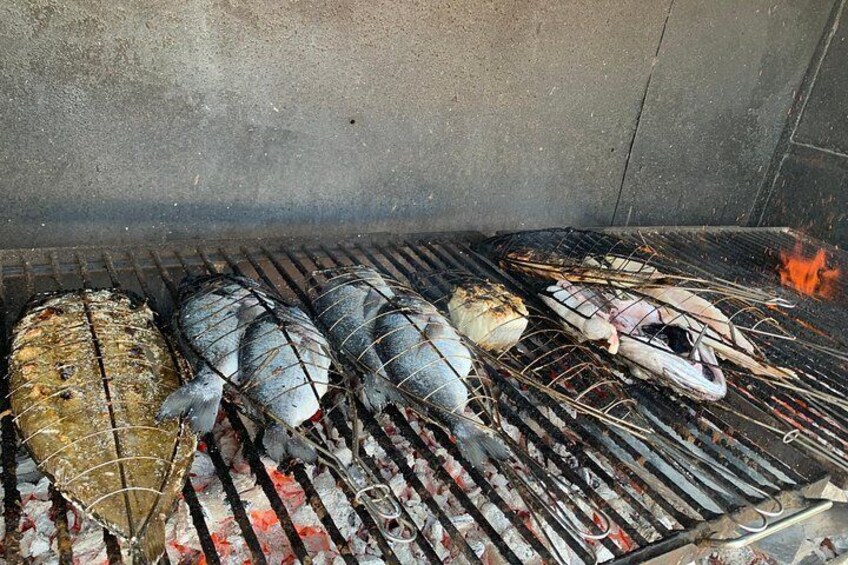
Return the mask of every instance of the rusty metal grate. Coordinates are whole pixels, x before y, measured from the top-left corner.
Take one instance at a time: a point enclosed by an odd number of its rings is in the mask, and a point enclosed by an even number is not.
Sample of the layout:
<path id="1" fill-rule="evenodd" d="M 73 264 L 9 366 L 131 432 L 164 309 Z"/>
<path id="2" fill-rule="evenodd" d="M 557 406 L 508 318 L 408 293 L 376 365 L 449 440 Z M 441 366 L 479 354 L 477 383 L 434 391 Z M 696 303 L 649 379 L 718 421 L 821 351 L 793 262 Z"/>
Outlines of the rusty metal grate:
<path id="1" fill-rule="evenodd" d="M 274 285 L 287 300 L 302 305 L 307 302 L 307 279 L 314 270 L 358 263 L 375 266 L 404 282 L 427 270 L 460 268 L 489 277 L 502 277 L 489 261 L 470 250 L 480 236 L 473 234 L 446 234 L 433 237 L 362 237 L 341 244 L 282 241 L 177 244 L 139 248 L 84 248 L 2 252 L 0 287 L 5 332 L 32 293 L 82 287 L 120 287 L 146 297 L 156 311 L 169 319 L 178 282 L 188 273 L 233 271 Z M 636 562 L 653 553 L 671 550 L 709 532 L 712 522 L 760 501 L 758 497 L 738 488 L 735 493 L 724 476 L 693 476 L 639 440 L 596 421 L 573 414 L 555 402 L 502 378 L 503 416 L 576 490 L 602 508 L 615 524 L 614 535 L 594 544 L 600 559 Z M 466 463 L 445 432 L 393 406 L 377 418 L 360 409 L 364 430 L 376 443 L 365 461 L 382 471 L 384 480 L 398 475 L 404 480 L 391 483 L 399 489 L 408 489 L 433 521 L 440 523 L 444 537 L 435 539 L 431 526 L 409 512 L 405 517 L 415 523 L 419 534 L 411 548 L 400 549 L 385 538 L 369 514 L 353 502 L 356 495 L 337 481 L 358 520 L 353 540 L 315 486 L 313 466 L 295 463 L 287 467 L 330 540 L 331 550 L 349 564 L 361 561 L 363 545 L 386 562 L 442 561 L 446 555 L 472 562 L 481 562 L 480 547 L 487 547 L 509 563 L 525 563 L 529 556 L 514 543 L 548 561 L 552 555 L 534 533 L 521 508 L 512 507 L 497 484 L 495 471 L 483 472 Z M 760 485 L 787 500 L 806 486 L 826 478 L 827 471 L 776 436 L 736 415 L 657 393 L 656 389 L 636 382 L 630 391 L 667 440 L 697 446 L 746 481 Z M 725 262 L 728 269 L 751 276 L 751 264 L 762 270 L 762 252 L 794 244 L 793 237 L 779 232 L 714 233 L 710 241 L 656 233 L 644 234 L 685 262 L 699 255 L 727 253 L 721 238 L 743 238 L 749 255 L 736 255 L 737 263 Z M 313 559 L 260 456 L 260 452 L 232 405 L 224 404 L 225 416 L 241 443 L 247 463 L 286 537 L 293 557 L 306 564 Z M 17 438 L 9 416 L 2 419 L 2 473 L 4 489 L 4 548 L 8 563 L 20 562 L 21 498 L 16 477 Z M 213 434 L 202 438 L 250 560 L 256 563 L 266 562 L 255 524 Z M 223 563 L 228 559 L 220 553 L 191 480 L 182 492 L 207 563 Z M 61 562 L 71 562 L 73 551 L 63 500 L 57 496 L 54 501 Z M 832 306 L 815 305 L 796 312 L 804 323 L 830 327 L 837 315 Z M 595 558 L 580 541 L 563 534 L 562 539 L 575 557 L 591 563 Z M 440 507 L 428 491 L 419 470 L 428 470 L 427 480 L 447 494 L 451 508 Z M 740 414 L 760 413 L 750 400 L 737 394 L 730 401 Z M 470 543 L 456 515 L 459 510 L 471 518 L 477 543 Z M 343 442 L 350 444 L 354 433 L 339 414 L 333 423 Z M 120 555 L 114 537 L 103 535 L 111 559 Z M 785 344 L 775 344 L 775 353 L 786 351 Z M 457 468 L 462 469 L 464 480 L 456 481 Z M 827 426 L 836 436 L 842 426 Z M 828 367 L 823 377 L 834 378 Z M 0 395 L 6 398 L 5 380 Z"/>

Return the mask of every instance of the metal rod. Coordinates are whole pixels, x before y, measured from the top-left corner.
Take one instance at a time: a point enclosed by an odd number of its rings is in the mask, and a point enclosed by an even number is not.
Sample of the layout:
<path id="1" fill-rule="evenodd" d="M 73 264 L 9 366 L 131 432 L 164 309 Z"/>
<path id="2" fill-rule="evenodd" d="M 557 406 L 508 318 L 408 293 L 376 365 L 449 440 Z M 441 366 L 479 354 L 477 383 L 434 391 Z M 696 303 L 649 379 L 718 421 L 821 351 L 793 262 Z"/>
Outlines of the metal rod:
<path id="1" fill-rule="evenodd" d="M 708 538 L 703 542 L 712 547 L 723 549 L 740 549 L 790 527 L 801 523 L 812 517 L 828 510 L 833 506 L 833 501 L 827 500 L 823 500 L 806 509 L 786 517 L 769 525 L 766 529 L 758 532 L 753 532 L 734 539 L 720 539 Z"/>

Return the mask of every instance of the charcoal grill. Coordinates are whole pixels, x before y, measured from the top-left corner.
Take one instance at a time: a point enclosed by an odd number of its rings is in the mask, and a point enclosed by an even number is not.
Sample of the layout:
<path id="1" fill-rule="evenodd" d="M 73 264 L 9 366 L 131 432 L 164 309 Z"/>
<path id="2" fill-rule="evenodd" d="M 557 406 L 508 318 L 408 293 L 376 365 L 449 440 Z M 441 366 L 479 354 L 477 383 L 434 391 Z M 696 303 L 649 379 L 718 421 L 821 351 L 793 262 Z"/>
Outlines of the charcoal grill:
<path id="1" fill-rule="evenodd" d="M 716 544 L 740 544 L 767 533 L 745 534 L 732 521 L 756 523 L 751 507 L 763 500 L 750 493 L 728 498 L 726 475 L 690 477 L 628 433 L 571 411 L 504 378 L 498 383 L 509 402 L 501 415 L 584 496 L 599 506 L 613 520 L 615 534 L 595 543 L 599 559 L 616 563 L 638 563 L 673 551 L 692 559 Z M 144 295 L 162 316 L 170 316 L 177 283 L 189 272 L 234 271 L 275 286 L 288 301 L 306 304 L 309 274 L 318 269 L 360 263 L 376 266 L 404 282 L 425 270 L 459 268 L 488 277 L 502 276 L 490 261 L 471 250 L 483 236 L 472 232 L 405 237 L 383 235 L 351 238 L 340 243 L 296 240 L 226 241 L 154 246 L 3 251 L 0 255 L 0 298 L 5 332 L 32 293 L 62 289 L 117 286 Z M 745 481 L 762 485 L 788 509 L 782 526 L 828 508 L 828 503 L 810 502 L 830 478 L 843 486 L 848 476 L 838 454 L 848 441 L 843 415 L 836 409 L 798 403 L 790 394 L 753 385 L 732 390 L 725 407 L 696 404 L 640 383 L 627 386 L 643 412 L 669 441 L 697 446 Z M 401 547 L 387 540 L 370 515 L 355 500 L 355 494 L 338 481 L 348 505 L 352 505 L 365 546 L 387 562 L 441 561 L 448 555 L 474 563 L 482 560 L 450 512 L 465 512 L 478 532 L 477 539 L 507 562 L 518 565 L 534 554 L 549 562 L 552 555 L 531 529 L 521 508 L 512 508 L 490 476 L 465 462 L 445 432 L 393 406 L 378 418 L 360 409 L 364 430 L 377 444 L 364 459 L 388 477 L 396 475 L 395 489 L 409 489 L 445 534 L 436 539 L 432 526 L 406 513 L 418 530 L 414 544 Z M 786 230 L 760 229 L 694 230 L 669 231 L 644 229 L 615 232 L 625 239 L 642 242 L 677 260 L 680 266 L 752 285 L 775 286 L 778 250 L 792 248 L 799 236 Z M 844 392 L 840 377 L 845 361 L 824 352 L 846 348 L 839 330 L 846 302 L 842 299 L 828 303 L 804 300 L 783 321 L 813 346 L 801 346 L 779 339 L 770 344 L 771 355 L 789 364 L 800 364 L 829 387 Z M 295 558 L 305 564 L 313 560 L 259 455 L 259 450 L 233 405 L 226 403 L 223 412 L 240 441 L 257 486 L 263 491 Z M 8 412 L 2 420 L 2 473 L 4 489 L 4 547 L 7 563 L 20 563 L 21 499 L 16 476 L 17 436 Z M 203 438 L 234 522 L 243 538 L 247 558 L 258 564 L 266 562 L 256 527 L 213 434 Z M 333 547 L 346 563 L 356 563 L 365 557 L 349 536 L 313 483 L 315 469 L 298 462 L 284 469 L 295 478 Z M 182 492 L 207 563 L 225 562 L 190 479 Z M 60 562 L 71 563 L 74 550 L 63 499 L 53 496 Z M 451 500 L 451 508 L 440 507 L 426 489 L 420 468 Z M 594 557 L 577 539 L 562 538 L 575 558 L 592 563 Z M 111 560 L 121 559 L 116 540 L 104 532 L 103 540 Z M 338 416 L 333 423 L 347 445 L 355 432 Z M 450 460 L 458 462 L 469 482 L 455 480 Z M 846 264 L 845 256 L 831 249 L 841 266 Z M 815 422 L 817 426 L 795 426 L 799 421 Z"/>

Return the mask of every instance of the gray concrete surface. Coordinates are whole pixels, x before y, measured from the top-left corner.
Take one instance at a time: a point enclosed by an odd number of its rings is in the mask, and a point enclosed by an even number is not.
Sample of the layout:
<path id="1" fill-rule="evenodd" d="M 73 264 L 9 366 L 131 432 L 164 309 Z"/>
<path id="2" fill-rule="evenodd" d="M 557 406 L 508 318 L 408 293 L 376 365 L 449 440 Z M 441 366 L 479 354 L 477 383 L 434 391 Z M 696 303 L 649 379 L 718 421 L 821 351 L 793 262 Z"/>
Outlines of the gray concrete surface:
<path id="1" fill-rule="evenodd" d="M 611 222 L 642 99 L 671 0 L 466 2 L 446 3 L 154 0 L 129 4 L 48 0 L 0 0 L 0 247 L 174 239 L 190 237 L 352 231 L 522 228 L 546 225 L 597 225 Z M 616 222 L 725 223 L 736 219 L 771 152 L 807 54 L 818 39 L 829 1 L 791 0 L 709 3 L 675 0 Z"/>

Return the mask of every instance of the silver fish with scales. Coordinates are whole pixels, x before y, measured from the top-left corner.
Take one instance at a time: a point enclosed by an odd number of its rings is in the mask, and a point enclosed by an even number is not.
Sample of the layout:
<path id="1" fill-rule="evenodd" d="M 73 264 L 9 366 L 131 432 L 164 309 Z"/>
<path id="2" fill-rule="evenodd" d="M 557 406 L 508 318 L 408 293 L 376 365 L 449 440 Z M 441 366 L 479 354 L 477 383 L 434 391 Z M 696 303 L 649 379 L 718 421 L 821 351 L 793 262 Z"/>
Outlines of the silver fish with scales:
<path id="1" fill-rule="evenodd" d="M 322 333 L 302 310 L 285 302 L 273 289 L 240 275 L 218 274 L 188 278 L 181 284 L 177 325 L 183 345 L 192 358 L 197 376 L 165 401 L 159 412 L 160 420 L 185 415 L 197 431 L 205 432 L 213 428 L 224 390 L 229 389 L 245 414 L 265 426 L 263 444 L 268 455 L 280 463 L 290 457 L 310 462 L 320 462 L 336 471 L 377 522 L 386 537 L 400 543 L 409 543 L 415 539 L 415 528 L 402 517 L 400 507 L 387 485 L 357 461 L 343 462 L 335 454 L 325 435 L 332 426 L 326 415 L 337 410 L 343 414 L 356 414 L 347 401 L 348 380 L 340 373 L 338 384 L 331 381 L 332 353 Z M 316 419 L 316 425 L 305 423 Z"/>

